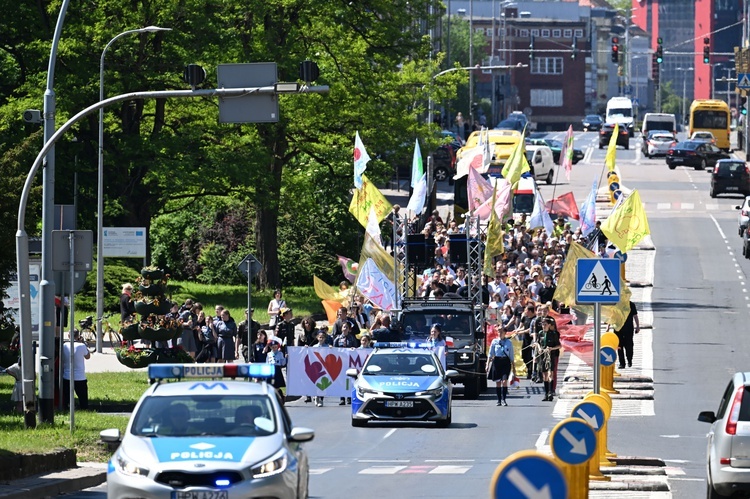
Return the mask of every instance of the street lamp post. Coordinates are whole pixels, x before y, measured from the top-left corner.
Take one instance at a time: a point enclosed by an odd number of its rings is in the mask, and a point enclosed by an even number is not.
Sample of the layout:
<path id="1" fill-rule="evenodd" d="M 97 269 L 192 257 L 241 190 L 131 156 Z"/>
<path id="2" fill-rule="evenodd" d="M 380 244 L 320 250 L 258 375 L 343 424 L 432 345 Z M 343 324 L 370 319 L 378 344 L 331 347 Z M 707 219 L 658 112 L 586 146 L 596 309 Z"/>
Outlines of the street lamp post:
<path id="1" fill-rule="evenodd" d="M 676 70 L 682 72 L 683 76 L 683 84 L 682 101 L 681 110 L 680 125 L 684 126 L 686 110 L 686 85 L 687 73 L 695 69 L 692 67 L 685 68 L 681 67 L 677 67 Z"/>
<path id="2" fill-rule="evenodd" d="M 96 349 L 98 353 L 102 353 L 102 327 L 104 284 L 103 226 L 104 198 L 103 139 L 103 108 L 100 108 L 98 126 L 98 164 L 97 215 L 97 267 L 96 272 L 97 276 L 96 293 L 96 324 L 97 328 Z M 115 41 L 124 36 L 137 33 L 168 31 L 172 29 L 153 26 L 128 30 L 117 35 L 106 44 L 102 52 L 100 60 L 99 101 L 104 100 L 104 63 L 106 52 Z"/>

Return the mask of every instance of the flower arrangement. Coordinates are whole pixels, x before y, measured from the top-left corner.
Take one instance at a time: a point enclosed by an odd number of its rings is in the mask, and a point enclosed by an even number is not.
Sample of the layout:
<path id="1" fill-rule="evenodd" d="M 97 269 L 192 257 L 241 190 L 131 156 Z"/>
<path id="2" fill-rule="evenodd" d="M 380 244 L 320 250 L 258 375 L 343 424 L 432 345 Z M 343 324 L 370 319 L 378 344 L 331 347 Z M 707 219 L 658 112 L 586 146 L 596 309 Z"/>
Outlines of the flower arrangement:
<path id="1" fill-rule="evenodd" d="M 194 362 L 193 358 L 180 346 L 169 348 L 140 348 L 133 346 L 114 349 L 118 360 L 121 364 L 131 368 L 142 368 L 154 363 L 190 363 Z"/>

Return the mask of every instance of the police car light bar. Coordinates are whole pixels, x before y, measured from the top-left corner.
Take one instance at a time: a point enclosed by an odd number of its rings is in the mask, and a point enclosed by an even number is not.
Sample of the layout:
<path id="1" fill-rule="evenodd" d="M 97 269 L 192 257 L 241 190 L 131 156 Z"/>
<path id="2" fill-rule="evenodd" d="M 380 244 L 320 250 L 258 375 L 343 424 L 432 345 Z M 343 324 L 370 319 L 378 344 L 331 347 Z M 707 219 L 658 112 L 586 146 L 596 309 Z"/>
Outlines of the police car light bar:
<path id="1" fill-rule="evenodd" d="M 194 378 L 221 378 L 225 377 L 238 378 L 272 378 L 275 373 L 275 366 L 268 364 L 255 363 L 253 364 L 152 364 L 148 366 L 148 375 L 150 379 L 171 379 Z"/>
<path id="2" fill-rule="evenodd" d="M 377 342 L 377 341 L 373 343 L 373 348 L 385 349 L 386 348 L 432 348 L 435 346 L 427 342 Z"/>

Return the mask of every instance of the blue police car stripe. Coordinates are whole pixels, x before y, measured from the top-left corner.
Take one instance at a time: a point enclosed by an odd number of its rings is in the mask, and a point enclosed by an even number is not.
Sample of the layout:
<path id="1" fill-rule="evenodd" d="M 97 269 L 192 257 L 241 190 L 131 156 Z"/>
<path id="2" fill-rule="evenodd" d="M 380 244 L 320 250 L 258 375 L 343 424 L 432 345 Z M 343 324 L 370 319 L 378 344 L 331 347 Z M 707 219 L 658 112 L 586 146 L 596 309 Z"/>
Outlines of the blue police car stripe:
<path id="1" fill-rule="evenodd" d="M 433 376 L 367 376 L 366 379 L 368 384 L 375 390 L 387 392 L 413 392 L 427 390 L 436 378 Z"/>
<path id="2" fill-rule="evenodd" d="M 175 462 L 195 460 L 210 461 L 221 461 L 240 462 L 243 456 L 254 441 L 254 437 L 213 438 L 197 437 L 160 437 L 149 441 L 153 444 L 157 459 L 161 462 Z"/>

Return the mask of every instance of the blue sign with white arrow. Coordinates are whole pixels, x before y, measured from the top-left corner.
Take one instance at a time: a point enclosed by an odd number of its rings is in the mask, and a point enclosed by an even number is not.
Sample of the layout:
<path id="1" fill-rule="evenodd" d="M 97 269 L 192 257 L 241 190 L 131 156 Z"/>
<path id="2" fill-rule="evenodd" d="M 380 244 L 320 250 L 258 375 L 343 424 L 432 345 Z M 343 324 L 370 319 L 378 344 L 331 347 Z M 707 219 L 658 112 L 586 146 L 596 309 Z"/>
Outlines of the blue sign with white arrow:
<path id="1" fill-rule="evenodd" d="M 563 420 L 553 429 L 550 435 L 550 444 L 552 452 L 557 459 L 567 464 L 574 465 L 586 463 L 594 454 L 596 449 L 596 435 L 593 428 L 582 419 L 575 417 Z"/>
<path id="2" fill-rule="evenodd" d="M 600 349 L 600 364 L 606 367 L 611 365 L 615 363 L 616 357 L 616 353 L 615 349 L 609 346 L 605 346 Z"/>
<path id="3" fill-rule="evenodd" d="M 579 258 L 576 262 L 576 303 L 583 304 L 613 304 L 619 302 L 620 298 L 620 260 L 612 258 Z"/>
<path id="4" fill-rule="evenodd" d="M 493 480 L 493 485 L 491 489 L 495 498 L 510 499 L 568 499 L 568 487 L 567 482 L 558 465 L 550 458 L 532 451 L 521 451 L 509 457 L 500 467 Z"/>
<path id="5" fill-rule="evenodd" d="M 576 405 L 571 412 L 571 417 L 582 419 L 597 432 L 599 431 L 605 422 L 605 416 L 603 411 L 600 406 L 593 402 L 589 401 L 585 401 Z"/>

